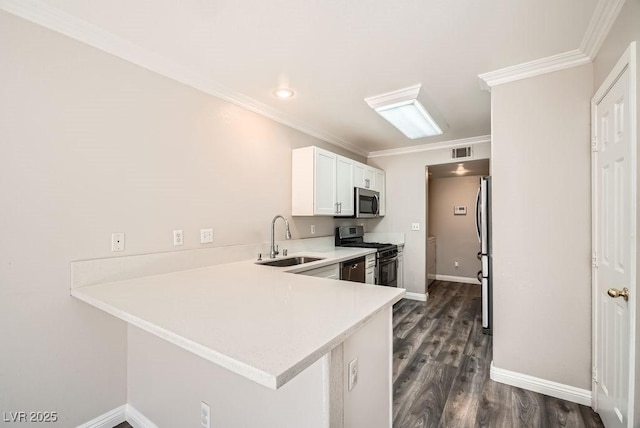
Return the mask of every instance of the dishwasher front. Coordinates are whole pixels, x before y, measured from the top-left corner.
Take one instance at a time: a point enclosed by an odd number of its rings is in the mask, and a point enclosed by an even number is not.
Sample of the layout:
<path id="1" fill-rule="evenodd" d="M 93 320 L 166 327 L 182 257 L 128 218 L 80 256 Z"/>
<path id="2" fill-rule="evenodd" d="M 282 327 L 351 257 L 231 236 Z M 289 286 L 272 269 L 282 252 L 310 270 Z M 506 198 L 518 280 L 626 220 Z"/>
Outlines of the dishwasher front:
<path id="1" fill-rule="evenodd" d="M 365 283 L 366 270 L 365 257 L 358 258 L 342 262 L 340 266 L 341 266 L 341 272 L 340 279 L 342 280 Z"/>

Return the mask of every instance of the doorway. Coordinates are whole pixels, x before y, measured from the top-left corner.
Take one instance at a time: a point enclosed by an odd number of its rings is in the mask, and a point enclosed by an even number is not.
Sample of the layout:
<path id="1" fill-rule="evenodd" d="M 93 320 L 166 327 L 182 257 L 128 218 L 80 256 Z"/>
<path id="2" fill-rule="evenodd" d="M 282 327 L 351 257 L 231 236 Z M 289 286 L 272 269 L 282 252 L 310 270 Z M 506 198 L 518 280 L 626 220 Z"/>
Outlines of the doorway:
<path id="1" fill-rule="evenodd" d="M 481 159 L 426 166 L 425 184 L 427 206 L 425 223 L 426 231 L 426 257 L 427 287 L 436 280 L 449 281 L 473 284 L 480 284 L 477 273 L 482 269 L 478 254 L 480 247 L 476 230 L 476 198 L 478 193 L 480 177 L 489 175 L 490 167 L 490 159 Z"/>

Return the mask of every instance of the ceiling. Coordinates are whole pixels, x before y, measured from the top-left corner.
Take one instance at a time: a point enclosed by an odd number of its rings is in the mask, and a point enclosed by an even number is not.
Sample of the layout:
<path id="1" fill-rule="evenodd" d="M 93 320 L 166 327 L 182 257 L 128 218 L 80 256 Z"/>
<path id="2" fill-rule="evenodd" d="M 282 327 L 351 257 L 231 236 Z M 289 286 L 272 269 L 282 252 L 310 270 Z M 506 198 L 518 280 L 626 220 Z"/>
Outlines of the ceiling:
<path id="1" fill-rule="evenodd" d="M 444 178 L 451 178 L 467 176 L 490 175 L 490 163 L 489 159 L 480 159 L 482 160 L 466 161 L 428 166 L 429 179 Z M 465 172 L 464 174 L 457 174 L 456 171 L 460 165 Z"/>
<path id="2" fill-rule="evenodd" d="M 129 0 L 43 0 L 41 4 L 58 9 L 136 45 L 213 82 L 225 91 L 232 92 L 278 120 L 360 152 L 366 153 L 490 134 L 490 93 L 480 89 L 478 74 L 578 49 L 598 0 L 404 0 L 392 2 L 380 0 L 270 0 L 183 0 L 179 1 Z M 445 134 L 411 141 L 370 109 L 363 98 L 418 84 L 422 85 L 418 99 L 446 121 Z M 273 90 L 282 85 L 292 87 L 296 96 L 286 100 L 276 99 Z"/>

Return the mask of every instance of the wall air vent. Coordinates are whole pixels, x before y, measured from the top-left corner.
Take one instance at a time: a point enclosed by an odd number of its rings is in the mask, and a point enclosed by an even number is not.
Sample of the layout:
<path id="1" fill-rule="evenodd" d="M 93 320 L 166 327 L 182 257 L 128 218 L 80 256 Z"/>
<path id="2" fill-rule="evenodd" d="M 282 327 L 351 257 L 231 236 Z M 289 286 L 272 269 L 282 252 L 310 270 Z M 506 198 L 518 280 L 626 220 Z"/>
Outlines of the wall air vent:
<path id="1" fill-rule="evenodd" d="M 466 147 L 452 148 L 452 159 L 462 159 L 471 158 L 472 156 L 472 148 L 473 147 L 470 146 Z"/>

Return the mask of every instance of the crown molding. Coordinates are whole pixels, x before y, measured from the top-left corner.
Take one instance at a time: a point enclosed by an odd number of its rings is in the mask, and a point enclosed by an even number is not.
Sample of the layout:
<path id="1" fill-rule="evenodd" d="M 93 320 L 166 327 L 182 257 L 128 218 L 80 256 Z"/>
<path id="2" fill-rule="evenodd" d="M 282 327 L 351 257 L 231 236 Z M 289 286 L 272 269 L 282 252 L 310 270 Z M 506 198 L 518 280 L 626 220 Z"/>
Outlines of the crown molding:
<path id="1" fill-rule="evenodd" d="M 589 24 L 581 42 L 579 50 L 589 57 L 591 61 L 593 61 L 617 18 L 626 0 L 599 0 L 597 4 Z"/>
<path id="2" fill-rule="evenodd" d="M 478 75 L 482 89 L 490 90 L 491 87 L 502 84 L 532 77 L 557 71 L 589 63 L 592 60 L 580 50 L 576 49 L 571 51 L 536 60 Z"/>
<path id="3" fill-rule="evenodd" d="M 367 151 L 341 138 L 298 121 L 289 117 L 282 112 L 254 99 L 205 77 L 207 73 L 202 73 L 185 67 L 151 51 L 143 48 L 101 28 L 39 0 L 0 0 L 0 9 L 101 50 L 139 66 L 226 101 L 297 130 L 362 156 L 367 157 Z"/>
<path id="4" fill-rule="evenodd" d="M 368 158 L 374 158 L 392 156 L 408 154 L 429 151 L 440 149 L 451 148 L 474 145 L 491 142 L 491 135 L 480 136 L 460 139 L 439 142 L 435 143 L 419 145 L 401 148 L 369 152 Z"/>
<path id="5" fill-rule="evenodd" d="M 478 75 L 481 88 L 487 90 L 494 86 L 578 66 L 592 62 L 596 56 L 619 14 L 626 0 L 599 0 L 590 21 L 579 48 L 574 50 L 525 63 Z"/>

